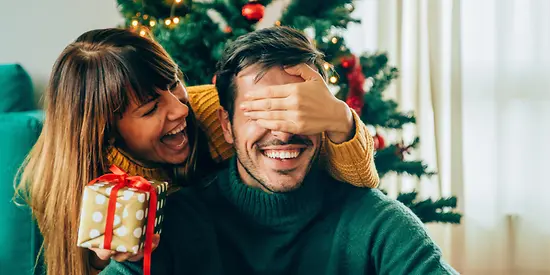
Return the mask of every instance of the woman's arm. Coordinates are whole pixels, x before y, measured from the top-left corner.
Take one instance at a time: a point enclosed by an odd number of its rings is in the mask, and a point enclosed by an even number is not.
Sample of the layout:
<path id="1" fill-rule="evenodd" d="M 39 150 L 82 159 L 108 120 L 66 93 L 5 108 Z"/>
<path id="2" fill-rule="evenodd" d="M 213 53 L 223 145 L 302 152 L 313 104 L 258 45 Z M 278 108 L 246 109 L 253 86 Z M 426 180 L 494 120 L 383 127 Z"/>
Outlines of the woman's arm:
<path id="1" fill-rule="evenodd" d="M 354 134 L 351 139 L 342 143 L 333 142 L 330 138 L 325 136 L 323 150 L 325 164 L 328 170 L 334 178 L 340 181 L 347 182 L 355 186 L 373 188 L 377 187 L 379 183 L 379 178 L 377 170 L 374 163 L 374 159 L 373 140 L 364 124 L 356 113 L 352 110 L 353 118 L 355 123 Z"/>

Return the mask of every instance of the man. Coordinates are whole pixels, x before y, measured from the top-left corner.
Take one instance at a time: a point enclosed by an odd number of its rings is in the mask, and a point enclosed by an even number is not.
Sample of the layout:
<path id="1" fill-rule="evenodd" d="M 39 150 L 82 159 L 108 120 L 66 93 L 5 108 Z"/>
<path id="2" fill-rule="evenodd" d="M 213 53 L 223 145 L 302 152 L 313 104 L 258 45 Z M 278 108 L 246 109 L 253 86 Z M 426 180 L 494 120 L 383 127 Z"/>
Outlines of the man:
<path id="1" fill-rule="evenodd" d="M 322 56 L 302 33 L 288 28 L 276 27 L 252 32 L 237 39 L 226 50 L 219 64 L 216 84 L 222 107 L 219 113 L 226 141 L 233 144 L 237 155 L 228 168 L 190 190 L 183 190 L 171 196 L 159 247 L 153 255 L 153 274 L 420 274 L 457 274 L 443 260 L 439 249 L 428 236 L 421 222 L 404 206 L 374 189 L 362 189 L 337 182 L 317 164 L 322 138 L 322 134 L 296 135 L 280 130 L 289 130 L 289 110 L 278 110 L 278 100 L 286 100 L 284 89 L 273 90 L 265 87 L 307 81 L 323 81 Z M 139 269 L 139 265 L 113 263 L 104 271 L 121 270 L 126 274 Z M 256 112 L 254 105 L 270 105 L 271 112 Z M 265 94 L 270 94 L 270 99 L 259 99 Z"/>

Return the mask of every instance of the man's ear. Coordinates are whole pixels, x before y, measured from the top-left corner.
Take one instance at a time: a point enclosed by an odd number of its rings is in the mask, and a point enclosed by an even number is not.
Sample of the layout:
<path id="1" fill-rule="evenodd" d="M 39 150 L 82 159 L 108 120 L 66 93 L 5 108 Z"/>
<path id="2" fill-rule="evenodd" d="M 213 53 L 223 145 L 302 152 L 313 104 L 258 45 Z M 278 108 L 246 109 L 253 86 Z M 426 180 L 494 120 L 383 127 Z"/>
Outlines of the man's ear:
<path id="1" fill-rule="evenodd" d="M 228 112 L 222 107 L 220 107 L 217 112 L 218 116 L 218 120 L 219 120 L 223 131 L 224 137 L 227 143 L 232 144 L 234 143 L 231 124 Z"/>

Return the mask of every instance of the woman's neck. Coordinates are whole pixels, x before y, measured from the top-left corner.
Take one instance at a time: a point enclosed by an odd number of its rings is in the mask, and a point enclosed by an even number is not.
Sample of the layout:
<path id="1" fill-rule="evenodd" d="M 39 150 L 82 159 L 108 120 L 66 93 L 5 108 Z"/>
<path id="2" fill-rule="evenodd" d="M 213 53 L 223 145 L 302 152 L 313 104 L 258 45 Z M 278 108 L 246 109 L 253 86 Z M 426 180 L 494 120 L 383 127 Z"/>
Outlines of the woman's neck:
<path id="1" fill-rule="evenodd" d="M 160 165 L 153 163 L 150 164 L 136 159 L 129 154 L 124 149 L 114 146 L 113 146 L 108 149 L 107 159 L 110 165 L 115 165 L 122 169 L 130 175 L 137 175 L 145 177 L 146 179 L 172 182 L 173 172 L 173 167 Z"/>

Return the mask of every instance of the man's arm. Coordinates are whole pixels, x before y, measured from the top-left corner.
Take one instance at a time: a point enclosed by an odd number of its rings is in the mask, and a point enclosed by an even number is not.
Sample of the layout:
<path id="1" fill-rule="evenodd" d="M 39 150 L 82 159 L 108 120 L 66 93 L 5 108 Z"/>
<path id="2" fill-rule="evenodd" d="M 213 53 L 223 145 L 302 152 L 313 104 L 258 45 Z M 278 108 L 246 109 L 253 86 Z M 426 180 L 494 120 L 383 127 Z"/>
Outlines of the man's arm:
<path id="1" fill-rule="evenodd" d="M 377 216 L 374 222 L 376 234 L 371 252 L 378 274 L 385 275 L 417 274 L 422 275 L 460 274 L 443 260 L 441 252 L 439 248 L 429 236 L 426 229 L 422 223 L 407 207 L 396 201 L 385 201 L 383 209 Z"/>

